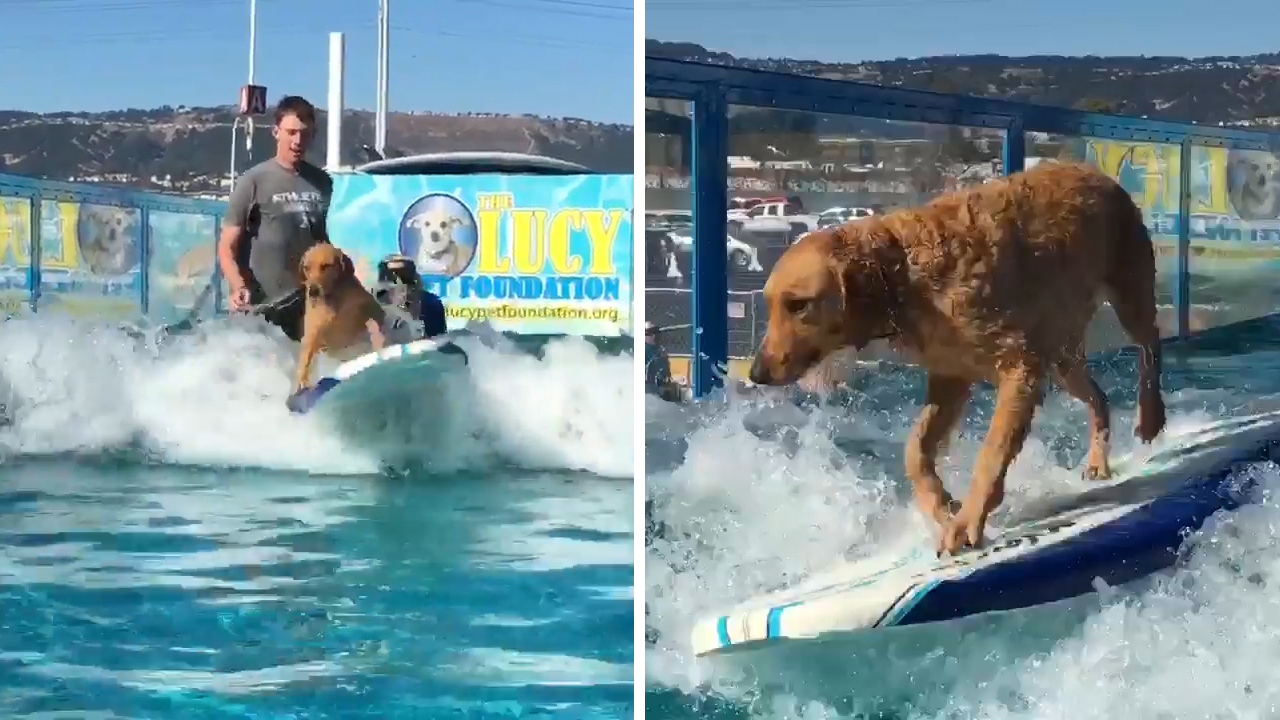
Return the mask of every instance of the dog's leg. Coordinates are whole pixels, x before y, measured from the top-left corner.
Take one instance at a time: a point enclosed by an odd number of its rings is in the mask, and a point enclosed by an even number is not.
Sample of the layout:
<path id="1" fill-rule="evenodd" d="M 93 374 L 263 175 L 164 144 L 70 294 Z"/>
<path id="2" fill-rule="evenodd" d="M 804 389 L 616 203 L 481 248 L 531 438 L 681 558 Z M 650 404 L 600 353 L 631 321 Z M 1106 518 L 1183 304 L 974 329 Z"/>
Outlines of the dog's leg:
<path id="1" fill-rule="evenodd" d="M 374 350 L 381 350 L 385 348 L 387 344 L 386 336 L 382 329 L 381 324 L 375 319 L 370 319 L 366 321 L 366 328 L 369 334 L 371 345 Z"/>
<path id="2" fill-rule="evenodd" d="M 1009 466 L 1020 451 L 1029 432 L 1035 409 L 1040 402 L 1042 390 L 1042 379 L 1040 369 L 1023 366 L 1006 369 L 999 379 L 993 418 L 976 462 L 968 494 L 961 508 L 944 530 L 938 550 L 954 553 L 966 545 L 980 547 L 987 516 L 1003 502 L 1005 477 Z"/>
<path id="3" fill-rule="evenodd" d="M 1108 459 L 1110 432 L 1109 404 L 1105 394 L 1090 375 L 1085 364 L 1082 360 L 1059 363 L 1055 368 L 1055 376 L 1066 392 L 1087 405 L 1089 420 L 1089 448 L 1084 476 L 1090 480 L 1105 480 L 1111 477 Z"/>
<path id="4" fill-rule="evenodd" d="M 295 383 L 294 394 L 309 386 L 310 369 L 319 351 L 320 343 L 318 337 L 307 335 L 303 337 Z"/>
<path id="5" fill-rule="evenodd" d="M 1161 391 L 1161 350 L 1154 295 L 1150 290 L 1144 294 L 1132 288 L 1126 289 L 1112 287 L 1110 297 L 1112 306 L 1122 327 L 1138 347 L 1138 418 L 1134 433 L 1144 443 L 1150 443 L 1164 428 L 1166 421 L 1166 410 Z"/>
<path id="6" fill-rule="evenodd" d="M 1138 416 L 1134 434 L 1145 443 L 1150 443 L 1164 428 L 1166 421 L 1166 409 L 1161 393 L 1161 352 L 1155 293 L 1156 270 L 1154 248 L 1140 214 L 1134 208 L 1131 225 L 1119 229 L 1112 241 L 1114 248 L 1114 258 L 1105 281 L 1106 295 L 1123 329 L 1139 348 Z"/>
<path id="7" fill-rule="evenodd" d="M 906 474 L 912 485 L 916 505 L 923 514 L 936 522 L 940 528 L 945 528 L 951 516 L 958 509 L 945 489 L 936 469 L 936 455 L 962 416 L 970 395 L 971 383 L 964 379 L 930 374 L 927 378 L 925 406 L 921 412 L 906 442 L 905 455 Z"/>

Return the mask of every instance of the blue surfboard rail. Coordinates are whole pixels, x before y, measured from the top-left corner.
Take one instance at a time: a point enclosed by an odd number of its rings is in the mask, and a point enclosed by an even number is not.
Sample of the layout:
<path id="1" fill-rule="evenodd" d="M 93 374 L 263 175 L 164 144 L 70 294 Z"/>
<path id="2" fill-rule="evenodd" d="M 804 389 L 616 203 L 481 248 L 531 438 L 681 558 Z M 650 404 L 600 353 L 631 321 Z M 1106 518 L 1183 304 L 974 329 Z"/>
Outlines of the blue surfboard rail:
<path id="1" fill-rule="evenodd" d="M 1280 437 L 1271 437 L 1224 460 L 1215 470 L 1191 480 L 1177 490 L 1154 499 L 1117 518 L 1086 531 L 1008 561 L 976 569 L 967 574 L 922 587 L 906 602 L 899 618 L 887 618 L 883 625 L 911 625 L 955 619 L 979 613 L 1017 609 L 1093 593 L 1097 578 L 1111 585 L 1120 585 L 1171 567 L 1177 561 L 1182 543 L 1216 512 L 1236 509 L 1250 501 L 1257 480 L 1235 474 L 1242 464 L 1280 460 Z"/>
<path id="2" fill-rule="evenodd" d="M 304 414 L 310 411 L 320 399 L 328 392 L 339 385 L 341 381 L 336 378 L 323 377 L 315 385 L 305 388 L 290 396 L 287 401 L 287 408 L 296 414 Z"/>
<path id="3" fill-rule="evenodd" d="M 1120 586 L 1171 567 L 1180 559 L 1184 541 L 1218 511 L 1231 511 L 1258 499 L 1256 476 L 1238 470 L 1260 462 L 1280 462 L 1280 411 L 1230 418 L 1190 432 L 1191 437 L 1149 457 L 1127 479 L 1054 500 L 979 549 L 964 552 L 955 560 L 921 561 L 930 554 L 917 547 L 899 556 L 880 555 L 865 571 L 842 567 L 792 586 L 699 621 L 692 632 L 695 654 L 704 655 L 779 642 L 802 641 L 830 634 L 871 632 L 898 626 L 942 622 L 985 613 L 1015 610 L 1073 598 L 1096 591 L 1098 581 Z"/>

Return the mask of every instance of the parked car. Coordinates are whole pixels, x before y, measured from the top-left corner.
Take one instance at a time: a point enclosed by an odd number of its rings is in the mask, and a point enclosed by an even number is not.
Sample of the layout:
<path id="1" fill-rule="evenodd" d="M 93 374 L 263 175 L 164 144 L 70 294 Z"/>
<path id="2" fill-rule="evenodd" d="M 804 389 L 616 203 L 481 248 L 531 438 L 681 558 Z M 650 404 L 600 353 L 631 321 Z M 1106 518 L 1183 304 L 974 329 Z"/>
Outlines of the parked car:
<path id="1" fill-rule="evenodd" d="M 647 225 L 693 224 L 692 212 L 687 210 L 645 210 L 646 227 Z"/>
<path id="2" fill-rule="evenodd" d="M 763 272 L 763 267 L 759 261 L 758 253 L 755 248 L 748 244 L 739 240 L 732 235 L 726 234 L 728 259 L 731 267 L 739 271 L 756 272 Z M 692 252 L 693 247 L 692 226 L 673 226 L 670 232 L 671 239 L 679 250 L 686 252 Z"/>
<path id="3" fill-rule="evenodd" d="M 863 207 L 832 207 L 819 214 L 816 225 L 817 230 L 827 227 L 837 226 L 854 219 L 871 216 L 876 213 L 871 209 Z"/>
<path id="4" fill-rule="evenodd" d="M 677 254 L 692 253 L 693 247 L 692 225 L 688 223 L 675 223 L 655 222 L 651 216 L 646 225 L 646 276 L 653 278 L 684 278 Z M 763 272 L 764 268 L 760 262 L 757 249 L 728 234 L 726 251 L 730 268 L 739 272 Z"/>
<path id="5" fill-rule="evenodd" d="M 758 234 L 783 234 L 790 240 L 817 228 L 818 215 L 804 213 L 802 206 L 793 200 L 782 202 L 762 203 L 752 208 L 743 216 L 732 217 L 729 221 L 729 232 L 736 234 L 744 231 Z"/>

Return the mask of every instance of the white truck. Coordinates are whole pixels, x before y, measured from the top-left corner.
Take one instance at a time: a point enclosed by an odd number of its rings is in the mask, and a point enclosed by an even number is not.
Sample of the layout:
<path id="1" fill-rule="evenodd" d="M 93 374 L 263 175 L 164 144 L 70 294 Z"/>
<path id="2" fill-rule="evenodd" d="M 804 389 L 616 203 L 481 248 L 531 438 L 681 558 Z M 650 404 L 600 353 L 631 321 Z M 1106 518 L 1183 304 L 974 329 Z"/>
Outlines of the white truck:
<path id="1" fill-rule="evenodd" d="M 743 214 L 735 213 L 728 218 L 729 232 L 734 234 L 746 232 L 756 235 L 785 235 L 789 240 L 793 240 L 801 235 L 817 228 L 819 215 L 804 213 L 798 204 L 790 202 L 769 202 L 757 205 Z"/>

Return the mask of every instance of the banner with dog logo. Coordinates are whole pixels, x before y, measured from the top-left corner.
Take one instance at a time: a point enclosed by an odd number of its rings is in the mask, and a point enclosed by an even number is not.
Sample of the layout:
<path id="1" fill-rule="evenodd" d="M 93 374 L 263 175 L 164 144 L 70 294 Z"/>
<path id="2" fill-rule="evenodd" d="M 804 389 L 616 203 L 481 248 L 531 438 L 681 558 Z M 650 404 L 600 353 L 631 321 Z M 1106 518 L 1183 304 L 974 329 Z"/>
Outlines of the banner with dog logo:
<path id="1" fill-rule="evenodd" d="M 327 219 L 331 240 L 352 257 L 362 283 L 373 284 L 379 259 L 396 252 L 413 259 L 427 289 L 440 296 L 446 308 L 450 329 L 462 328 L 470 320 L 485 320 L 498 330 L 518 333 L 611 336 L 631 331 L 633 238 L 632 223 L 634 180 L 630 175 L 532 176 L 493 175 L 419 176 L 336 174 L 333 200 Z"/>
<path id="2" fill-rule="evenodd" d="M 176 322 L 190 314 L 214 272 L 219 218 L 209 215 L 151 210 L 148 214 L 148 227 L 150 234 L 150 246 L 148 296 L 148 315 L 160 323 Z"/>
<path id="3" fill-rule="evenodd" d="M 24 197 L 0 196 L 0 319 L 30 311 L 31 289 L 31 259 L 33 246 L 31 229 L 32 201 Z"/>
<path id="4" fill-rule="evenodd" d="M 47 200 L 40 205 L 40 254 L 38 311 L 53 310 L 75 316 L 126 320 L 142 315 L 142 242 L 141 213 L 138 208 Z"/>
<path id="5" fill-rule="evenodd" d="M 1280 296 L 1274 278 L 1280 266 L 1280 157 L 1269 151 L 1192 146 L 1189 159 L 1189 215 L 1190 329 L 1194 331 L 1269 314 L 1280 308 Z M 1143 212 L 1156 244 L 1162 304 L 1171 308 L 1176 269 L 1182 153 L 1180 145 L 1093 139 L 1085 140 L 1085 158 L 1125 186 Z"/>

